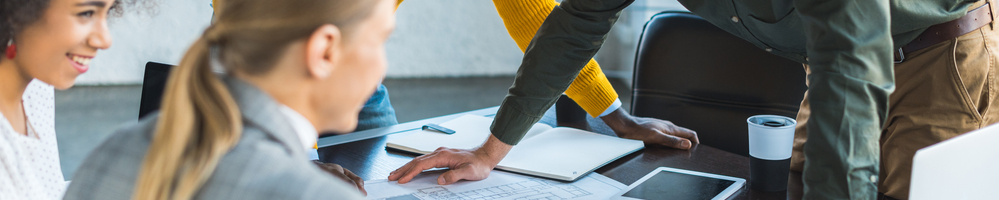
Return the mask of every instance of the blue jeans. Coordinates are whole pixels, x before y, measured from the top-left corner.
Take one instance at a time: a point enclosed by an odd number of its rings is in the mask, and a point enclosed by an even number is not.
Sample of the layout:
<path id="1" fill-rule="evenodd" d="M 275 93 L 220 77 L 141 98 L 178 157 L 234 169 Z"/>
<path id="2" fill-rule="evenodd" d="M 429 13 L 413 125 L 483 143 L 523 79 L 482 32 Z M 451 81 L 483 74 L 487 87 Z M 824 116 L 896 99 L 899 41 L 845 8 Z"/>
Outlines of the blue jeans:
<path id="1" fill-rule="evenodd" d="M 395 114 L 395 111 L 390 102 L 389 95 L 385 86 L 380 84 L 376 91 L 366 103 L 359 114 L 358 118 L 359 118 L 357 127 L 355 131 L 360 131 L 399 124 Z"/>

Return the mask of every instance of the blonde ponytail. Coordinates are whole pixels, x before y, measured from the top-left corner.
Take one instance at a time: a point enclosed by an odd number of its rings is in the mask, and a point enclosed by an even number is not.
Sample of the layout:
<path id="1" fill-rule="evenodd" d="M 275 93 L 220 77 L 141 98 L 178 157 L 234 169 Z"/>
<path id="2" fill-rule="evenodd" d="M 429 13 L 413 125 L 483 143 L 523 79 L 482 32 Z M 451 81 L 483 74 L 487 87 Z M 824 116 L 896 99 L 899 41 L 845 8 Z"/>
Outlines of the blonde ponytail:
<path id="1" fill-rule="evenodd" d="M 236 104 L 225 85 L 218 79 L 209 66 L 209 43 L 205 38 L 201 38 L 190 48 L 179 65 L 172 70 L 151 144 L 143 162 L 133 199 L 146 200 L 190 199 L 213 172 L 221 157 L 239 141 L 242 125 L 240 113 Z"/>
<path id="2" fill-rule="evenodd" d="M 228 73 L 236 72 L 251 75 L 267 73 L 275 64 L 279 55 L 290 43 L 307 37 L 320 26 L 330 24 L 338 26 L 349 37 L 352 27 L 371 13 L 377 1 L 361 0 L 249 0 L 231 1 L 217 0 L 216 5 L 216 21 L 187 52 L 178 66 L 174 68 L 168 81 L 153 137 L 139 172 L 133 199 L 142 200 L 182 200 L 194 197 L 227 152 L 238 143 L 242 132 L 242 120 L 238 107 L 227 88 L 213 72 L 210 66 L 209 47 L 217 47 L 217 58 Z"/>

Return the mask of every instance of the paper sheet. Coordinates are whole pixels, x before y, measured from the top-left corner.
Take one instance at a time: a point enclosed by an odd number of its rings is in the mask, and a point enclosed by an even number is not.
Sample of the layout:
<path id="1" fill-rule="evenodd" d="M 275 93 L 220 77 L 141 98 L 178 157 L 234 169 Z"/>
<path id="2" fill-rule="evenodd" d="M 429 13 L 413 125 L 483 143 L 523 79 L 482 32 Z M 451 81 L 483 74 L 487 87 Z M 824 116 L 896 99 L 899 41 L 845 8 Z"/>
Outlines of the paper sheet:
<path id="1" fill-rule="evenodd" d="M 463 181 L 450 185 L 438 185 L 436 181 L 440 173 L 424 173 L 415 177 L 412 181 L 406 184 L 399 184 L 393 181 L 381 180 L 365 181 L 365 188 L 368 193 L 367 199 L 378 200 L 518 200 L 541 199 L 608 199 L 628 186 L 597 173 L 593 173 L 572 183 L 568 183 L 541 178 L 532 177 L 494 170 L 487 179 L 478 181 Z"/>

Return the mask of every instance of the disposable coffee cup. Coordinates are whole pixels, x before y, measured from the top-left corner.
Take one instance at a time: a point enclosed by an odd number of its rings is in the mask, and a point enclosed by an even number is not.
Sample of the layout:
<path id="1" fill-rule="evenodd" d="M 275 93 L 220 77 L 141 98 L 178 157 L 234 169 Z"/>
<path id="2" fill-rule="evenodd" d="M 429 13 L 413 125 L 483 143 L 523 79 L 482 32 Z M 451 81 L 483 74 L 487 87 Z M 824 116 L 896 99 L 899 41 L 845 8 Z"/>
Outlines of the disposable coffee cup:
<path id="1" fill-rule="evenodd" d="M 794 129 L 796 125 L 796 121 L 788 117 L 773 115 L 756 115 L 747 119 L 748 126 L 749 152 L 751 159 L 750 166 L 751 170 L 750 179 L 750 185 L 752 189 L 769 192 L 786 190 L 787 184 L 794 133 Z"/>

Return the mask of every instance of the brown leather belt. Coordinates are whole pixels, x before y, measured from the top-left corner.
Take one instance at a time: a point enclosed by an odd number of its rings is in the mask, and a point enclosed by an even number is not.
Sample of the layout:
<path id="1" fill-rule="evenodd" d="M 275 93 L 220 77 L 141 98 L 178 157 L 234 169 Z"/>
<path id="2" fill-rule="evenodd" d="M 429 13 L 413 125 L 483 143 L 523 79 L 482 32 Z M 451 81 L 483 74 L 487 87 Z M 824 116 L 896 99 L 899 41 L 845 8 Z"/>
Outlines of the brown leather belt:
<path id="1" fill-rule="evenodd" d="M 898 49 L 895 53 L 895 63 L 901 63 L 905 59 L 904 55 L 939 43 L 953 39 L 978 29 L 993 22 L 992 8 L 988 2 L 986 4 L 970 11 L 963 17 L 943 23 L 930 26 L 915 39 L 906 45 Z"/>

